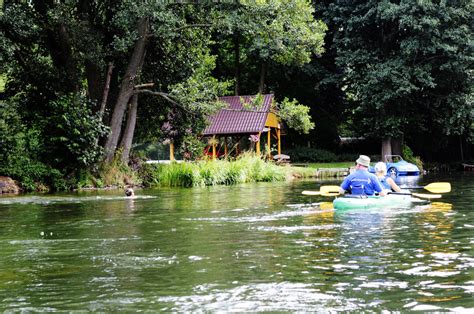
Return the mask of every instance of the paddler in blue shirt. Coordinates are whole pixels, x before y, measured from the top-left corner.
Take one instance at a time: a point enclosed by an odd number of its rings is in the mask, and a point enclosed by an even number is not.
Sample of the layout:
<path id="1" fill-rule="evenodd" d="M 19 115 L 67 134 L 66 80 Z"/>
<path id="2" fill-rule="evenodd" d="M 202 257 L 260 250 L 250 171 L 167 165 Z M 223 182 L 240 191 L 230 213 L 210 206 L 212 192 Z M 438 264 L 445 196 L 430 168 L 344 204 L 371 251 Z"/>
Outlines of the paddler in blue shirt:
<path id="1" fill-rule="evenodd" d="M 347 192 L 353 195 L 372 196 L 376 192 L 381 196 L 386 196 L 387 192 L 382 187 L 378 179 L 375 175 L 368 172 L 368 168 L 370 164 L 370 158 L 365 155 L 360 155 L 356 162 L 356 171 L 345 178 L 340 187 L 340 193 L 343 194 Z"/>

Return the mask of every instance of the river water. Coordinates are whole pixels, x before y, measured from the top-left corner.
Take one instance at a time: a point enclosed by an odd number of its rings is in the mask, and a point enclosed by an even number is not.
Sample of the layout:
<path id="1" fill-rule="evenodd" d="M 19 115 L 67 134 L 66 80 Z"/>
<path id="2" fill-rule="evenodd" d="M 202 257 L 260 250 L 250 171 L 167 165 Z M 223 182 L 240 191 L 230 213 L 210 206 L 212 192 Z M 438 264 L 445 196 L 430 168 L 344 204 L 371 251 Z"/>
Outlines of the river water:
<path id="1" fill-rule="evenodd" d="M 414 206 L 408 209 L 387 209 L 334 212 L 327 198 L 302 196 L 301 190 L 318 189 L 320 185 L 340 183 L 336 181 L 302 181 L 181 189 L 138 189 L 136 200 L 125 199 L 120 191 L 87 192 L 49 195 L 32 195 L 0 198 L 0 309 L 16 311 L 169 311 L 173 312 L 282 311 L 435 311 L 472 312 L 474 287 L 474 176 L 467 173 L 456 173 L 442 177 L 426 176 L 413 183 L 423 185 L 436 181 L 450 181 L 453 191 L 435 202 Z"/>

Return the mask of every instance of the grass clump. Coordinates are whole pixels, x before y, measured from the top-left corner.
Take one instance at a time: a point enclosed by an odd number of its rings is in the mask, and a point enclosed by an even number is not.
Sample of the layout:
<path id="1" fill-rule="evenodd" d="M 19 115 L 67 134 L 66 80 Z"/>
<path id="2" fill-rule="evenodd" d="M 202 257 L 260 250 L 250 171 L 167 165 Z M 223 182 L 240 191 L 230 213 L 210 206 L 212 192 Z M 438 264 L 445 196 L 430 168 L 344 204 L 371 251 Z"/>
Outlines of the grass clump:
<path id="1" fill-rule="evenodd" d="M 279 167 L 256 156 L 251 154 L 245 154 L 234 161 L 224 160 L 206 160 L 189 163 L 178 163 L 151 165 L 145 165 L 141 170 L 140 174 L 143 184 L 147 186 L 181 186 L 188 187 L 195 186 L 228 185 L 242 183 L 257 182 L 284 181 L 287 175 L 287 170 L 283 167 Z"/>
<path id="2" fill-rule="evenodd" d="M 195 185 L 199 178 L 199 176 L 192 164 L 188 163 L 173 163 L 167 166 L 162 164 L 159 178 L 158 182 L 166 186 L 179 186 L 190 187 Z"/>
<path id="3" fill-rule="evenodd" d="M 133 171 L 128 165 L 123 163 L 120 158 L 118 153 L 110 164 L 106 163 L 102 164 L 98 173 L 98 175 L 92 177 L 87 175 L 85 176 L 83 184 L 90 184 L 96 187 L 102 187 L 115 186 L 122 187 L 128 185 L 139 185 L 141 181 L 137 172 Z"/>

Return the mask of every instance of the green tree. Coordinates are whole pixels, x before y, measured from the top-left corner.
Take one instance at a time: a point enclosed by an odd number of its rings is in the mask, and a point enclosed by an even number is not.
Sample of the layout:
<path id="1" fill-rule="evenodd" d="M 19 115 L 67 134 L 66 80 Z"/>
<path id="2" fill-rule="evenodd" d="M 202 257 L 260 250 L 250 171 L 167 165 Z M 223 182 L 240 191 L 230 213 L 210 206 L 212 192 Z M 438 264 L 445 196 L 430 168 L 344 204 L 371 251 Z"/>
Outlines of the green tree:
<path id="1" fill-rule="evenodd" d="M 314 10 L 309 0 L 283 1 L 241 1 L 224 7 L 229 11 L 221 19 L 218 37 L 220 48 L 221 63 L 230 68 L 235 80 L 235 95 L 240 94 L 241 78 L 241 69 L 244 65 L 247 69 L 258 68 L 258 83 L 252 80 L 258 88 L 259 93 L 265 93 L 265 84 L 269 66 L 282 65 L 299 67 L 309 62 L 314 54 L 319 55 L 323 52 L 324 35 L 327 28 L 323 22 L 314 18 Z M 254 93 L 254 88 L 249 92 Z"/>
<path id="2" fill-rule="evenodd" d="M 344 71 L 345 90 L 353 105 L 348 109 L 353 116 L 356 124 L 363 135 L 384 139 L 382 155 L 390 151 L 393 138 L 407 138 L 416 133 L 424 132 L 446 137 L 453 134 L 470 136 L 473 115 L 472 98 L 472 62 L 473 58 L 472 23 L 473 1 L 426 1 L 414 0 L 386 1 L 337 1 L 331 4 L 328 9 L 335 22 L 336 32 L 334 42 L 337 48 L 337 63 Z"/>
<path id="3" fill-rule="evenodd" d="M 206 33 L 208 28 L 212 26 L 208 17 L 212 12 L 212 7 L 202 7 L 186 4 L 157 2 L 142 4 L 138 4 L 133 1 L 123 1 L 120 14 L 116 16 L 116 24 L 125 33 L 135 30 L 127 37 L 118 39 L 115 45 L 124 44 L 124 51 L 130 51 L 130 55 L 125 72 L 121 79 L 121 86 L 114 107 L 111 119 L 111 132 L 105 144 L 106 160 L 110 162 L 114 156 L 121 133 L 123 117 L 128 103 L 132 96 L 136 94 L 146 93 L 164 98 L 173 106 L 191 111 L 196 115 L 207 115 L 212 113 L 210 106 L 215 106 L 216 102 L 208 102 L 209 98 L 217 99 L 215 92 L 224 89 L 217 80 L 209 79 L 202 74 L 210 75 L 211 68 L 204 71 L 199 71 L 201 62 L 207 67 L 211 64 L 206 61 L 207 45 L 209 37 Z M 197 70 L 190 72 L 188 77 L 181 77 L 182 85 L 177 81 L 169 85 L 164 85 L 157 71 L 152 71 L 156 76 L 144 75 L 143 70 L 147 63 L 147 51 L 153 48 L 153 44 L 168 47 L 166 55 L 159 56 L 159 58 L 174 58 L 178 55 L 182 55 L 182 51 L 187 51 L 189 60 L 178 60 L 184 63 L 175 65 L 186 70 L 190 66 L 195 66 Z M 152 86 L 159 87 L 152 90 L 141 88 Z M 202 61 L 192 57 L 201 57 Z M 149 81 L 143 81 L 149 76 Z M 126 128 L 130 133 L 132 128 Z M 210 111 L 203 110 L 203 108 L 210 109 Z M 131 121 L 136 119 L 130 116 Z M 180 90 L 178 93 L 172 89 Z M 129 158 L 124 155 L 122 159 Z M 127 147 L 124 151 L 128 151 Z"/>
<path id="4" fill-rule="evenodd" d="M 113 3 L 101 3 L 86 1 L 68 1 L 60 3 L 53 1 L 35 1 L 30 3 L 22 1 L 9 1 L 4 5 L 0 20 L 0 24 L 3 31 L 0 37 L 0 54 L 3 62 L 1 70 L 8 78 L 4 95 L 10 102 L 15 102 L 25 128 L 37 130 L 41 149 L 35 155 L 40 161 L 67 170 L 89 166 L 100 156 L 96 137 L 104 134 L 105 128 L 95 114 L 102 96 L 104 62 L 108 55 L 106 35 L 111 20 L 110 14 L 115 8 Z"/>
<path id="5" fill-rule="evenodd" d="M 108 162 L 115 155 L 117 147 L 121 146 L 123 160 L 127 160 L 138 115 L 143 111 L 138 109 L 141 97 L 148 103 L 149 96 L 160 97 L 165 101 L 153 102 L 156 117 L 174 108 L 191 111 L 202 120 L 204 115 L 212 113 L 210 99 L 214 99 L 226 87 L 210 77 L 212 66 L 207 49 L 211 24 L 206 13 L 212 12 L 212 6 L 157 1 L 150 4 L 124 0 L 120 1 L 64 1 L 9 2 L 5 5 L 1 19 L 3 32 L 0 38 L 2 60 L 6 60 L 2 67 L 2 73 L 8 73 L 7 98 L 21 94 L 18 104 L 26 125 L 39 125 L 44 139 L 62 138 L 67 140 L 55 142 L 57 155 L 55 159 L 70 160 L 67 153 L 74 144 L 90 138 L 81 132 L 76 134 L 77 138 L 57 136 L 55 129 L 42 126 L 62 125 L 62 114 L 54 114 L 58 103 L 64 104 L 65 98 L 72 101 L 61 108 L 78 114 L 77 119 L 86 119 L 96 112 L 109 124 L 111 131 L 107 137 L 105 144 Z M 92 112 L 74 112 L 75 104 L 72 100 L 85 94 L 92 102 Z M 91 141 L 91 147 L 97 145 L 99 138 Z M 104 132 L 96 132 L 97 137 Z M 154 59 L 147 59 L 148 54 Z M 154 112 L 152 107 L 147 112 Z"/>
<path id="6" fill-rule="evenodd" d="M 302 135 L 288 128 L 286 138 L 286 146 L 310 146 L 334 150 L 338 149 L 339 136 L 351 136 L 340 132 L 341 126 L 345 125 L 350 118 L 343 109 L 347 107 L 347 101 L 343 89 L 342 71 L 336 64 L 335 60 L 337 47 L 333 42 L 334 33 L 336 29 L 333 17 L 327 7 L 334 1 L 326 0 L 320 0 L 314 3 L 315 11 L 315 19 L 321 20 L 327 25 L 328 29 L 325 33 L 324 42 L 324 53 L 320 55 L 312 55 L 311 62 L 307 63 L 302 66 L 295 66 L 275 65 L 270 69 L 267 83 L 268 89 L 277 91 L 285 97 L 298 99 L 300 103 L 310 107 L 310 115 L 316 126 L 306 135 Z"/>

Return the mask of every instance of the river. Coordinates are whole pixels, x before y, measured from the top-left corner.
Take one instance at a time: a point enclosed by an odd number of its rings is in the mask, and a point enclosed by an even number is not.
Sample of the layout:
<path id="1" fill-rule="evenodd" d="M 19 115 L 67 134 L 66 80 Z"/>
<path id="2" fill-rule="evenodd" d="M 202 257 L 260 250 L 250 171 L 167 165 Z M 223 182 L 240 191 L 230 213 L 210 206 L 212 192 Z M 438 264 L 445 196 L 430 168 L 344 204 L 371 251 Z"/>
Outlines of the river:
<path id="1" fill-rule="evenodd" d="M 136 311 L 199 312 L 310 311 L 328 312 L 343 311 L 447 311 L 472 313 L 474 286 L 474 175 L 460 172 L 441 176 L 424 176 L 414 183 L 422 185 L 437 181 L 451 181 L 452 191 L 434 202 L 403 209 L 358 210 L 339 212 L 332 210 L 328 198 L 303 196 L 300 192 L 340 181 L 300 181 L 200 188 L 165 188 L 136 190 L 136 199 L 124 199 L 122 191 L 102 191 L 46 195 L 0 196 L 0 309 L 4 311 Z"/>

